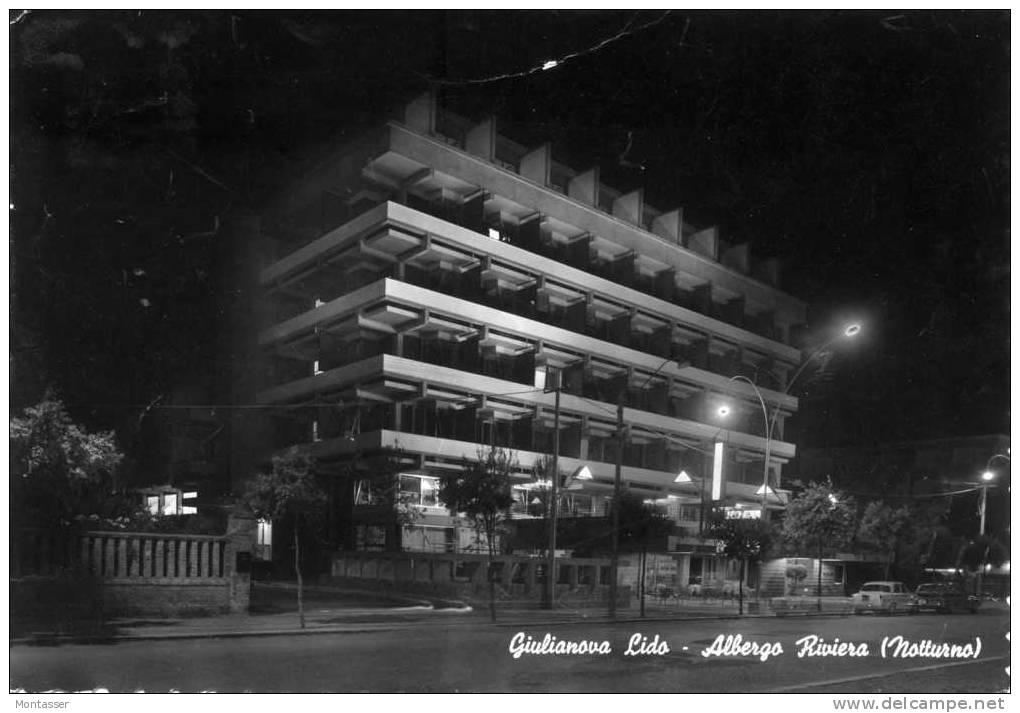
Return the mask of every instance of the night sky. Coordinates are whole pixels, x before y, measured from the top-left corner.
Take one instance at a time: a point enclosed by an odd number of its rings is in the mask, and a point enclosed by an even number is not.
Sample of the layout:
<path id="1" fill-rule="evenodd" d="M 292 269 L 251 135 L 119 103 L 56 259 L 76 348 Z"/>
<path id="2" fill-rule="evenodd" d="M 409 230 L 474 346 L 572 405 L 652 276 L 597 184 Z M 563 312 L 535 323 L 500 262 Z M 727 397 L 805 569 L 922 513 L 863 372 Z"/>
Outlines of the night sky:
<path id="1" fill-rule="evenodd" d="M 227 334 L 235 309 L 252 296 L 233 280 L 239 246 L 227 227 L 236 215 L 261 207 L 287 170 L 315 155 L 319 147 L 377 124 L 423 90 L 437 90 L 443 105 L 472 119 L 497 114 L 502 132 L 529 146 L 551 140 L 557 158 L 579 170 L 600 164 L 603 182 L 622 191 L 644 186 L 648 203 L 665 210 L 682 204 L 688 221 L 701 228 L 716 224 L 727 242 L 751 241 L 754 258 L 782 258 L 784 289 L 811 304 L 808 338 L 823 342 L 842 319 L 859 317 L 866 329 L 793 390 L 803 401 L 794 432 L 801 446 L 870 443 L 1009 431 L 1009 12 L 671 12 L 331 12 L 11 12 L 11 143 L 12 407 L 36 401 L 47 384 L 58 388 L 77 416 L 96 428 L 129 425 L 152 399 L 183 384 L 199 384 L 222 401 L 231 365 Z"/>

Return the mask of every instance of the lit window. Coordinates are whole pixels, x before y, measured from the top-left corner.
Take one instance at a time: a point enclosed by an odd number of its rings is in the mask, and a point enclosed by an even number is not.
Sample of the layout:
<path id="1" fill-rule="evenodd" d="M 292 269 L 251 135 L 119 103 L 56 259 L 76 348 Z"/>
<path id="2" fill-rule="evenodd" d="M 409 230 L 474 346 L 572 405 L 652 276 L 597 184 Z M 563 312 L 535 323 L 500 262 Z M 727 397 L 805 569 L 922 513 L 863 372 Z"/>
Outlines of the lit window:
<path id="1" fill-rule="evenodd" d="M 492 228 L 488 228 L 488 235 L 491 239 L 500 240 L 501 236 L 499 230 Z"/>
<path id="2" fill-rule="evenodd" d="M 546 377 L 546 371 L 545 367 L 538 367 L 535 369 L 534 384 L 535 388 L 541 389 L 545 389 Z"/>
<path id="3" fill-rule="evenodd" d="M 271 520 L 265 519 L 259 519 L 257 523 L 257 537 L 256 544 L 263 546 L 268 546 L 272 544 L 272 524 Z"/>
<path id="4" fill-rule="evenodd" d="M 178 514 L 178 497 L 176 493 L 167 493 L 163 495 L 162 514 L 165 515 L 174 515 Z"/>
<path id="5" fill-rule="evenodd" d="M 437 479 L 429 478 L 422 478 L 422 492 L 421 505 L 429 507 L 439 507 L 440 503 L 438 498 L 439 484 Z"/>
<path id="6" fill-rule="evenodd" d="M 159 505 L 160 499 L 158 495 L 152 496 L 147 496 L 147 508 L 151 515 L 159 515 L 160 513 Z"/>
<path id="7" fill-rule="evenodd" d="M 268 519 L 259 519 L 257 523 L 256 544 L 254 550 L 255 558 L 262 560 L 272 560 L 272 522 Z"/>
<path id="8" fill-rule="evenodd" d="M 438 498 L 439 482 L 437 478 L 426 477 L 422 476 L 402 475 L 400 479 L 400 492 L 403 501 L 412 506 L 427 507 L 441 507 L 442 505 Z"/>

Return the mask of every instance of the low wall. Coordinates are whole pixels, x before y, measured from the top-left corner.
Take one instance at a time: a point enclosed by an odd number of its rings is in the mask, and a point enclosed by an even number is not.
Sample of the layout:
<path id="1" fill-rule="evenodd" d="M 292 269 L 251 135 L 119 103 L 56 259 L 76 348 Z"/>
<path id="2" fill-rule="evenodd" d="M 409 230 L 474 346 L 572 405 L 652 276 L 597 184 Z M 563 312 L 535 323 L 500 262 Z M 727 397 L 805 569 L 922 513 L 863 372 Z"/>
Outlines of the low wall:
<path id="1" fill-rule="evenodd" d="M 169 533 L 108 532 L 53 533 L 42 531 L 21 531 L 12 545 L 11 574 L 11 599 L 28 615 L 39 616 L 35 602 L 46 601 L 49 607 L 84 609 L 104 617 L 130 615 L 164 616 L 195 615 L 247 611 L 250 598 L 250 575 L 243 563 L 248 561 L 254 539 L 254 522 L 246 518 L 230 516 L 226 534 L 217 536 Z M 63 602 L 69 592 L 77 601 Z M 83 597 L 92 601 L 83 605 Z"/>
<path id="2" fill-rule="evenodd" d="M 484 555 L 425 553 L 340 552 L 332 556 L 331 579 L 335 582 L 357 587 L 413 593 L 438 597 L 482 602 L 489 600 L 488 557 Z M 572 606 L 604 606 L 608 604 L 610 560 L 565 558 L 556 562 L 556 598 L 559 603 Z M 498 601 L 537 602 L 543 598 L 545 587 L 544 573 L 547 564 L 545 560 L 531 557 L 496 556 L 491 563 Z M 618 588 L 617 604 L 621 609 L 630 606 L 630 587 L 622 586 Z"/>
<path id="3" fill-rule="evenodd" d="M 827 596 L 819 597 L 809 597 L 790 596 L 772 598 L 769 602 L 769 608 L 777 617 L 820 614 L 849 614 L 853 612 L 852 599 L 845 597 Z"/>

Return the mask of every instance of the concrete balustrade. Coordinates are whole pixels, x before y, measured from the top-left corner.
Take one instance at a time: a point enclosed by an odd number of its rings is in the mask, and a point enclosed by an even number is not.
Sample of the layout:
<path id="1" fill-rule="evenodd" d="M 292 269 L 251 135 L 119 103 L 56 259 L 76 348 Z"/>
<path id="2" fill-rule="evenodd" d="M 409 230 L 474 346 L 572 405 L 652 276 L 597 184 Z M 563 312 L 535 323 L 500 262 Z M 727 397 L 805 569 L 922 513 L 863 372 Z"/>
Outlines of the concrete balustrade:
<path id="1" fill-rule="evenodd" d="M 334 555 L 331 570 L 332 579 L 335 583 L 353 587 L 405 591 L 409 593 L 428 594 L 480 602 L 488 597 L 489 558 L 482 554 L 405 552 L 401 553 L 369 552 L 341 552 Z M 609 560 L 566 558 L 557 562 L 556 581 L 557 601 L 574 606 L 603 606 L 608 598 Z M 497 598 L 501 601 L 537 602 L 543 597 L 545 560 L 529 557 L 498 555 L 492 559 L 492 575 L 497 588 Z M 621 606 L 629 605 L 630 587 L 624 586 L 620 588 Z"/>
<path id="2" fill-rule="evenodd" d="M 100 531 L 86 532 L 51 532 L 40 530 L 25 530 L 15 533 L 11 551 L 11 571 L 12 589 L 21 589 L 20 594 L 30 599 L 36 591 L 42 596 L 57 582 L 80 581 L 99 594 L 104 613 L 161 615 L 189 613 L 221 613 L 247 610 L 250 594 L 250 572 L 238 570 L 239 553 L 251 553 L 254 541 L 254 519 L 231 514 L 228 518 L 227 532 L 223 535 L 198 535 L 179 533 L 153 533 Z"/>

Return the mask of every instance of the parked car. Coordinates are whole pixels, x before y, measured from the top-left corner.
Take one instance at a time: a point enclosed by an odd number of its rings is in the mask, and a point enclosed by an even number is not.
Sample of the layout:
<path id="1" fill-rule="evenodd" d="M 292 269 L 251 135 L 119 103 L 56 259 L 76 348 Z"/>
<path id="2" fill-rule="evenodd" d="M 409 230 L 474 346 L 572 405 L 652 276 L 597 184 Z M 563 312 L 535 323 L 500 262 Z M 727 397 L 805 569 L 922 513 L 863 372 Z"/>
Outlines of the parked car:
<path id="1" fill-rule="evenodd" d="M 914 609 L 918 611 L 932 611 L 938 613 L 951 613 L 955 611 L 968 611 L 972 613 L 976 613 L 980 603 L 979 598 L 968 593 L 961 584 L 954 582 L 937 582 L 933 583 L 922 584 L 916 589 Z"/>
<path id="2" fill-rule="evenodd" d="M 915 601 L 914 595 L 908 591 L 901 581 L 875 581 L 863 584 L 860 591 L 852 595 L 852 606 L 855 614 L 861 614 L 868 611 L 885 613 L 908 612 L 914 611 Z"/>

